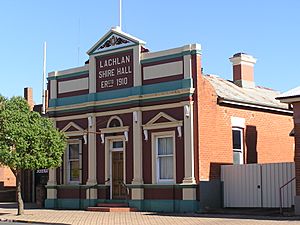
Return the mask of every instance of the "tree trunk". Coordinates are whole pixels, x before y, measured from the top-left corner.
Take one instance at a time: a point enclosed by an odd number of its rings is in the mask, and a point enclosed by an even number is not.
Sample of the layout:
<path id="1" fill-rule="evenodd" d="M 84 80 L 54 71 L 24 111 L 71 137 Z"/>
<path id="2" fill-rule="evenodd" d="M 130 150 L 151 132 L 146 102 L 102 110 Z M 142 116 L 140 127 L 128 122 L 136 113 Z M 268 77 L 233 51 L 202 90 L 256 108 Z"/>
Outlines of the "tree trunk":
<path id="1" fill-rule="evenodd" d="M 24 205 L 22 197 L 21 188 L 21 170 L 17 170 L 16 173 L 16 181 L 17 187 L 16 192 L 17 196 L 18 210 L 17 215 L 23 215 L 24 213 Z"/>

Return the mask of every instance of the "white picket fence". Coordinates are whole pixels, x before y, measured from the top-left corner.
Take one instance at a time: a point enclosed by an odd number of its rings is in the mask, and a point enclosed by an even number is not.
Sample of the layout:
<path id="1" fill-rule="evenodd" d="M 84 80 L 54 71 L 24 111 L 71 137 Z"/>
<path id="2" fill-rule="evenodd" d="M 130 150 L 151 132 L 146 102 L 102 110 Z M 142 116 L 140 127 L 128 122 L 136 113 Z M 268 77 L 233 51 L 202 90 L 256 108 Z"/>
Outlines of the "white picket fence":
<path id="1" fill-rule="evenodd" d="M 234 165 L 227 165 L 221 166 L 221 179 L 223 182 L 223 190 L 224 200 L 223 198 L 224 207 L 253 207 L 276 208 L 280 208 L 280 187 L 288 182 L 295 177 L 295 166 L 293 162 L 289 163 L 256 164 Z M 282 206 L 287 208 L 294 205 L 295 187 L 295 180 L 294 180 L 282 189 Z"/>

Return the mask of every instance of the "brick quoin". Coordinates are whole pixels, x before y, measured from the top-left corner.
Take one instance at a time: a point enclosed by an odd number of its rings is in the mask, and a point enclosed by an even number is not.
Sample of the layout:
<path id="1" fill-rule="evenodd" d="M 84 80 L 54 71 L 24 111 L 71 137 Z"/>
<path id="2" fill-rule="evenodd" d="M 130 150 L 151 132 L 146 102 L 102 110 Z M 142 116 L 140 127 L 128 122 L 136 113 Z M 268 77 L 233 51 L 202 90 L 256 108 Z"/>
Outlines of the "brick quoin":
<path id="1" fill-rule="evenodd" d="M 293 128 L 293 119 L 291 115 L 287 115 L 271 112 L 254 110 L 249 108 L 239 108 L 231 106 L 222 106 L 217 104 L 217 95 L 214 89 L 207 79 L 202 76 L 198 78 L 197 88 L 198 96 L 199 146 L 199 168 L 200 180 L 220 179 L 220 165 L 233 164 L 232 135 L 231 116 L 244 118 L 246 127 L 243 132 L 245 141 L 244 150 L 244 159 L 245 163 L 265 163 L 294 162 L 294 139 L 288 135 Z M 255 145 L 257 153 L 253 155 L 253 149 L 255 149 Z M 298 153 L 299 160 L 300 162 L 300 153 Z M 298 173 L 300 176 L 300 167 Z M 300 142 L 298 144 L 300 148 Z M 252 151 L 250 152 L 250 147 Z M 300 195 L 300 187 L 299 192 Z"/>

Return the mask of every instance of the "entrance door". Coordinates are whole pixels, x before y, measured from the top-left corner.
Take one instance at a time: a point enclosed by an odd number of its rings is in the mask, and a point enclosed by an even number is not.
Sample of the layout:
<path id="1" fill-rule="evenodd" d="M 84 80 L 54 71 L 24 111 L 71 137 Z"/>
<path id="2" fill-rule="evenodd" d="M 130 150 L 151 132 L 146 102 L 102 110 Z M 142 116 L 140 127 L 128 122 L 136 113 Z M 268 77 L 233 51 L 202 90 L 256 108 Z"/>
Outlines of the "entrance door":
<path id="1" fill-rule="evenodd" d="M 112 190 L 112 198 L 115 199 L 125 199 L 126 197 L 126 191 L 122 184 L 124 181 L 124 160 L 123 145 L 123 141 L 113 141 L 112 144 L 112 150 L 111 154 L 112 160 L 112 187 L 111 192 Z"/>

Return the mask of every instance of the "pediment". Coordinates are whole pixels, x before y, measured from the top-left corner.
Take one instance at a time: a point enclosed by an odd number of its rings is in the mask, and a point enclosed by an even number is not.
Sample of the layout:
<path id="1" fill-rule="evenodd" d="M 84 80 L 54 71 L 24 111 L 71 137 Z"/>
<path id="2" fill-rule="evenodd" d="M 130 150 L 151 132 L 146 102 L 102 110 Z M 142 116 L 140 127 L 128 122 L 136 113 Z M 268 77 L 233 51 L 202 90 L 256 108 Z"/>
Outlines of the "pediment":
<path id="1" fill-rule="evenodd" d="M 143 129 L 146 130 L 159 129 L 177 127 L 181 127 L 183 124 L 183 122 L 175 119 L 169 115 L 163 112 L 160 112 L 155 116 L 147 123 L 144 125 L 142 125 Z"/>
<path id="2" fill-rule="evenodd" d="M 145 45 L 145 42 L 126 33 L 122 31 L 121 30 L 121 29 L 117 27 L 118 28 L 113 28 L 100 39 L 87 53 L 89 55 L 95 54 L 111 50 L 114 50 L 120 48 L 132 46 L 139 44 Z"/>
<path id="3" fill-rule="evenodd" d="M 159 123 L 177 122 L 177 120 L 167 114 L 163 112 L 161 112 L 159 113 L 149 121 L 146 125 L 151 125 Z"/>
<path id="4" fill-rule="evenodd" d="M 73 122 L 68 123 L 61 131 L 64 132 L 82 132 L 83 134 L 84 130 L 84 129 L 75 123 Z"/>

